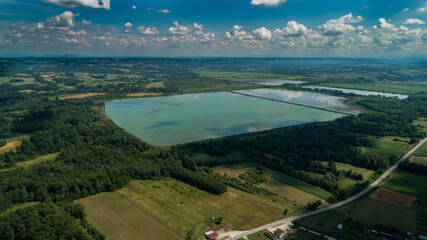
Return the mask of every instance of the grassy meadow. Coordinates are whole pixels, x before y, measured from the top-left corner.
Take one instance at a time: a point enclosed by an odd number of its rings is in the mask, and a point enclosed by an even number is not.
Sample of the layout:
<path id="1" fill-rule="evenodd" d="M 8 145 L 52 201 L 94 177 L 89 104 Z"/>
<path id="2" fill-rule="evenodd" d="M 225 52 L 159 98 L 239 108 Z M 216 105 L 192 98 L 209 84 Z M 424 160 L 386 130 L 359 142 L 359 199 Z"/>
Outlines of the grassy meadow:
<path id="1" fill-rule="evenodd" d="M 304 206 L 277 195 L 268 196 L 257 194 L 249 194 L 229 187 L 227 192 L 219 196 L 211 194 L 176 180 L 169 179 L 154 181 L 131 181 L 127 186 L 112 193 L 103 193 L 76 201 L 84 206 L 88 215 L 88 220 L 105 234 L 112 239 L 126 239 L 124 238 L 112 238 L 117 235 L 114 231 L 125 232 L 131 232 L 144 227 L 140 225 L 143 220 L 128 220 L 129 214 L 131 219 L 136 218 L 152 218 L 149 222 L 154 221 L 176 233 L 183 238 L 189 232 L 198 237 L 210 229 L 217 229 L 225 226 L 243 230 L 259 226 L 283 218 L 283 209 L 288 208 L 287 216 L 295 215 L 304 212 Z M 209 220 L 213 217 L 223 217 L 222 225 L 214 224 Z M 152 224 L 150 231 L 162 230 L 158 225 Z M 139 239 L 127 235 L 127 239 Z M 121 228 L 112 227 L 117 223 Z"/>
<path id="2" fill-rule="evenodd" d="M 383 187 L 391 190 L 403 193 L 427 200 L 427 188 L 424 186 L 427 181 L 427 176 L 420 175 L 411 173 L 406 171 L 398 170 L 400 171 L 393 172 L 390 177 L 383 185 Z"/>
<path id="3" fill-rule="evenodd" d="M 101 193 L 93 196 L 75 201 L 77 203 L 83 206 L 87 215 L 87 220 L 95 226 L 101 233 L 105 235 L 107 240 L 135 240 L 143 238 L 144 239 L 175 239 L 179 238 L 175 232 L 160 223 L 155 219 L 116 193 Z"/>

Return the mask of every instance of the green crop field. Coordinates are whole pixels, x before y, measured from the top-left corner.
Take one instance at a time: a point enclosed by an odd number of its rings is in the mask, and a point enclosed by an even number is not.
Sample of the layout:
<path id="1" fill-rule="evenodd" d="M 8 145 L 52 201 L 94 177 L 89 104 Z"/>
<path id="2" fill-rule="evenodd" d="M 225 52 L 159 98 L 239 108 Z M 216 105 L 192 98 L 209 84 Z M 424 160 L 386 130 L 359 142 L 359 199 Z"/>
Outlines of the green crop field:
<path id="1" fill-rule="evenodd" d="M 383 158 L 389 159 L 394 158 L 392 159 L 397 160 L 400 155 L 404 153 L 404 150 L 405 144 L 401 142 L 395 142 L 391 140 L 395 138 L 393 137 L 383 137 L 381 138 L 372 138 L 372 146 L 368 148 L 369 147 L 364 147 L 363 146 L 362 151 L 370 151 L 379 154 L 379 155 L 385 157 Z"/>
<path id="2" fill-rule="evenodd" d="M 415 153 L 416 157 L 417 156 L 427 157 L 427 143 L 424 143 Z"/>
<path id="3" fill-rule="evenodd" d="M 414 196 L 420 198 L 427 199 L 427 188 L 424 186 L 427 181 L 427 176 L 415 174 L 400 170 L 392 173 L 389 179 L 382 186 L 391 190 L 403 193 Z"/>
<path id="4" fill-rule="evenodd" d="M 102 193 L 86 198 L 77 200 L 76 203 L 80 204 L 84 207 L 87 214 L 87 220 L 95 226 L 99 231 L 105 235 L 107 240 L 139 240 L 143 235 L 143 239 L 178 239 L 179 237 L 176 233 L 158 222 L 158 221 L 119 195 L 115 193 Z"/>
<path id="5" fill-rule="evenodd" d="M 427 85 L 423 84 L 416 85 L 415 83 L 359 83 L 361 84 L 355 83 L 326 83 L 321 85 L 323 86 L 334 87 L 354 89 L 373 91 L 393 93 L 406 94 L 411 94 L 419 92 L 427 91 Z"/>
<path id="6" fill-rule="evenodd" d="M 364 224 L 380 224 L 394 227 L 403 231 L 407 231 L 416 232 L 416 210 L 392 205 L 365 198 L 367 199 L 358 200 L 326 212 L 322 213 L 306 218 L 297 221 L 297 223 L 321 233 L 327 233 L 331 236 L 340 239 L 350 239 L 354 240 L 359 239 L 369 239 L 364 229 L 367 225 Z M 338 224 L 343 224 L 343 230 L 342 232 L 336 229 Z"/>
<path id="7" fill-rule="evenodd" d="M 327 199 L 327 198 L 332 196 L 332 194 L 321 188 L 307 183 L 294 178 L 284 174 L 278 172 L 274 172 L 272 176 L 272 178 L 282 182 L 289 185 L 300 189 L 323 199 Z"/>
<path id="8" fill-rule="evenodd" d="M 288 208 L 287 217 L 304 212 L 304 206 L 293 202 L 277 195 L 268 196 L 256 194 L 249 194 L 229 187 L 227 192 L 219 196 L 208 193 L 191 186 L 175 180 L 161 180 L 159 181 L 133 181 L 125 187 L 115 192 L 146 213 L 158 220 L 162 224 L 179 233 L 180 236 L 184 236 L 188 231 L 194 230 L 194 236 L 201 236 L 205 231 L 216 227 L 204 222 L 212 217 L 223 217 L 223 225 L 229 226 L 235 229 L 248 229 L 262 225 L 283 218 L 283 209 Z"/>

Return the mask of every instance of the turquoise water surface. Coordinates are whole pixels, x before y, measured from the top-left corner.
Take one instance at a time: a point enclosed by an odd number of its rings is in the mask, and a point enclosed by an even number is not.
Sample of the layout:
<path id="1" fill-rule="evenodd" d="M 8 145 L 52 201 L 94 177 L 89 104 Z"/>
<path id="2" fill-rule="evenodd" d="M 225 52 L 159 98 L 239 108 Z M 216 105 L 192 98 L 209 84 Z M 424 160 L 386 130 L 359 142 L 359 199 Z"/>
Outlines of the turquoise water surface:
<path id="1" fill-rule="evenodd" d="M 311 122 L 332 120 L 342 116 L 340 114 L 304 107 L 225 92 L 218 92 L 214 93 L 189 94 L 164 97 L 142 98 L 110 101 L 105 103 L 105 112 L 116 124 L 150 144 L 158 146 L 163 146 L 189 142 L 225 136 L 258 131 Z"/>

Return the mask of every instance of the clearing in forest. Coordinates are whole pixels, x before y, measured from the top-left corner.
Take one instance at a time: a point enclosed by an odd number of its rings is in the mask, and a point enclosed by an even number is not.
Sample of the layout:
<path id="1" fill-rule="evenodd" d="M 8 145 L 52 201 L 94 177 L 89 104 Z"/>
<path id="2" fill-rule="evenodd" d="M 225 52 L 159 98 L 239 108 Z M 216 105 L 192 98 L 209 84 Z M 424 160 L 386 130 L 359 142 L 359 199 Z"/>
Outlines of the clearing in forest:
<path id="1" fill-rule="evenodd" d="M 0 147 L 0 153 L 13 149 L 21 145 L 22 143 L 22 141 L 11 141 L 13 142 L 6 143 L 6 145 L 2 147 Z"/>

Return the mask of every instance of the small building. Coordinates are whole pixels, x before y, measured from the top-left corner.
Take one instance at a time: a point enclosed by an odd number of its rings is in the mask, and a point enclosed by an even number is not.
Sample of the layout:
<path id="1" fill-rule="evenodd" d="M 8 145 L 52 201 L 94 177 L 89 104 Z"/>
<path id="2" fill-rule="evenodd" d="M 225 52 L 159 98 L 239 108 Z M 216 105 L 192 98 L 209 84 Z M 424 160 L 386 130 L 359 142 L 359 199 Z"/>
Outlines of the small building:
<path id="1" fill-rule="evenodd" d="M 207 240 L 217 240 L 218 236 L 218 234 L 212 230 L 208 232 L 207 232 L 204 234 Z"/>
<path id="2" fill-rule="evenodd" d="M 275 232 L 275 233 L 277 237 L 277 238 L 281 238 L 284 237 L 285 233 L 286 235 L 285 231 L 279 228 L 277 228 Z"/>
<path id="3" fill-rule="evenodd" d="M 290 230 L 286 233 L 291 236 L 292 236 L 296 234 L 300 231 L 300 228 L 299 227 L 292 230 Z"/>
<path id="4" fill-rule="evenodd" d="M 274 240 L 277 239 L 277 236 L 273 233 L 269 231 L 267 231 L 263 234 L 269 238 Z"/>
<path id="5" fill-rule="evenodd" d="M 342 231 L 343 225 L 342 224 L 338 224 L 337 227 L 338 230 Z"/>

